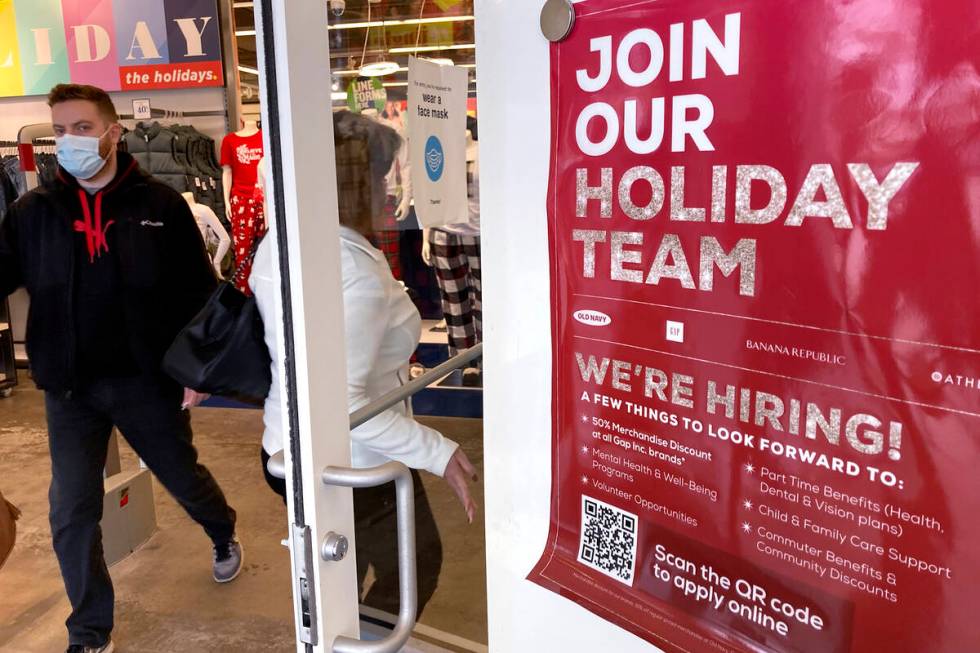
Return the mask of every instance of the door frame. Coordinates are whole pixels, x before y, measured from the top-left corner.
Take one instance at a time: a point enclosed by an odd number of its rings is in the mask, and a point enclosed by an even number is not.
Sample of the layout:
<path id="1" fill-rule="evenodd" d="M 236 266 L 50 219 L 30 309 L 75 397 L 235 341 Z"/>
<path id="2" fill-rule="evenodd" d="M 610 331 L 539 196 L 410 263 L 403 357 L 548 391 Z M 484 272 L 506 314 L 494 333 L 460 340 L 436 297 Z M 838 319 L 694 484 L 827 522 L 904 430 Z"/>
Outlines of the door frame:
<path id="1" fill-rule="evenodd" d="M 331 652 L 336 636 L 360 637 L 352 489 L 325 486 L 320 473 L 326 466 L 351 467 L 337 197 L 326 3 L 290 0 L 254 0 L 265 148 L 269 172 L 266 189 L 272 243 L 278 252 L 276 263 L 282 288 L 276 299 L 279 371 L 286 392 L 282 393 L 289 523 L 298 652 Z M 346 535 L 351 552 L 340 562 L 325 562 L 319 554 L 320 544 L 330 532 Z M 303 610 L 310 612 L 309 623 L 304 621 Z"/>

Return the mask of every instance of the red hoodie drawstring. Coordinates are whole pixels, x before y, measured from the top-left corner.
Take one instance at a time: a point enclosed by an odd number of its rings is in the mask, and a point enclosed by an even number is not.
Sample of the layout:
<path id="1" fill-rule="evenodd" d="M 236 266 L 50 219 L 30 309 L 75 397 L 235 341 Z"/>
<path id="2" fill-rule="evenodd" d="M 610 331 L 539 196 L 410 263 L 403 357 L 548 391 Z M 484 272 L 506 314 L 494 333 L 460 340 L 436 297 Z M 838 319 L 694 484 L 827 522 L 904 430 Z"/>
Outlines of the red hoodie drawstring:
<path id="1" fill-rule="evenodd" d="M 75 232 L 84 233 L 86 238 L 86 243 L 90 258 L 90 263 L 94 263 L 96 256 L 109 252 L 106 236 L 107 231 L 114 221 L 110 220 L 103 228 L 102 221 L 102 190 L 95 194 L 95 213 L 93 225 L 93 216 L 89 205 L 87 193 L 83 189 L 79 189 L 78 193 L 84 216 L 84 221 L 76 219 L 74 226 Z"/>

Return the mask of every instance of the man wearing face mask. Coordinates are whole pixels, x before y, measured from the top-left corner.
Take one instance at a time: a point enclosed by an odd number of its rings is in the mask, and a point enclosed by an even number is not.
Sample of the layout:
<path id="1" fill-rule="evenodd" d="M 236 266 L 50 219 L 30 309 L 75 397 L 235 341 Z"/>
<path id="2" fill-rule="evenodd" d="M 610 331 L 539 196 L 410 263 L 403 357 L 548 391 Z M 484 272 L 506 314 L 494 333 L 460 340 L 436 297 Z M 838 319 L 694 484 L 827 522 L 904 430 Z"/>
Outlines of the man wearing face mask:
<path id="1" fill-rule="evenodd" d="M 58 85 L 49 94 L 60 168 L 56 184 L 30 192 L 11 207 L 0 227 L 0 298 L 23 286 L 31 296 L 27 343 L 33 378 L 45 394 L 53 479 L 49 493 L 52 536 L 72 610 L 68 619 L 69 653 L 107 653 L 112 650 L 114 592 L 103 556 L 101 530 L 104 467 L 110 434 L 115 425 L 170 493 L 203 528 L 213 542 L 213 579 L 219 583 L 233 580 L 241 570 L 243 555 L 235 536 L 236 516 L 210 472 L 198 463 L 187 410 L 205 398 L 166 378 L 159 367 L 163 355 L 181 328 L 202 308 L 217 284 L 197 224 L 180 194 L 142 172 L 130 155 L 116 151 L 122 132 L 111 98 L 99 88 L 79 85 Z"/>

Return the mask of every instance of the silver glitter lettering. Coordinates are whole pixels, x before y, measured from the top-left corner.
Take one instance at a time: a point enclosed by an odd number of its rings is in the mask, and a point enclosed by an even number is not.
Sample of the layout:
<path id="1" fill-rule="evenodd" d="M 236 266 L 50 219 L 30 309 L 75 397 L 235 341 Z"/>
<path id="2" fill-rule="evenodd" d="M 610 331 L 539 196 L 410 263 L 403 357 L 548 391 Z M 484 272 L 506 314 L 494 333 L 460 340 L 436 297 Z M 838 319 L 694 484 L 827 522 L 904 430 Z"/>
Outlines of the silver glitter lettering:
<path id="1" fill-rule="evenodd" d="M 869 455 L 875 455 L 881 453 L 884 448 L 884 437 L 882 433 L 874 429 L 878 429 L 883 425 L 876 417 L 866 414 L 854 414 L 847 422 L 845 430 L 848 443 L 857 451 Z M 858 431 L 860 426 L 867 426 L 871 428 Z"/>
<path id="2" fill-rule="evenodd" d="M 573 242 L 582 242 L 584 251 L 583 260 L 583 276 L 586 278 L 595 278 L 595 257 L 596 243 L 602 243 L 606 242 L 607 232 L 599 230 L 573 230 Z"/>
<path id="3" fill-rule="evenodd" d="M 688 208 L 684 206 L 685 192 L 685 168 L 682 166 L 676 166 L 671 168 L 671 220 L 680 221 L 704 222 L 706 218 L 706 212 L 704 208 Z"/>
<path id="4" fill-rule="evenodd" d="M 667 402 L 667 397 L 664 391 L 668 383 L 667 375 L 662 371 L 658 369 L 647 367 L 645 371 L 645 381 L 644 396 L 647 398 L 652 398 L 655 392 L 660 401 Z"/>
<path id="5" fill-rule="evenodd" d="M 889 207 L 891 201 L 918 167 L 919 162 L 898 162 L 892 169 L 880 185 L 870 166 L 866 163 L 854 164 L 848 164 L 849 171 L 868 201 L 867 230 L 885 230 L 887 226 Z"/>
<path id="6" fill-rule="evenodd" d="M 600 216 L 609 219 L 612 215 L 613 177 L 613 168 L 601 168 L 601 186 L 594 187 L 588 186 L 588 170 L 584 168 L 577 169 L 576 188 L 577 207 L 576 208 L 576 217 L 587 217 L 588 200 L 600 200 Z"/>
<path id="7" fill-rule="evenodd" d="M 845 229 L 853 228 L 853 224 L 842 196 L 831 165 L 827 164 L 814 164 L 810 169 L 785 223 L 786 226 L 802 226 L 805 217 L 827 217 L 831 218 L 836 228 Z M 815 201 L 817 191 L 822 188 L 828 201 Z"/>
<path id="8" fill-rule="evenodd" d="M 739 295 L 751 297 L 755 295 L 756 257 L 756 241 L 752 239 L 740 239 L 730 253 L 726 253 L 715 237 L 706 236 L 701 239 L 700 264 L 700 290 L 709 292 L 713 290 L 714 268 L 716 264 L 723 276 L 728 277 L 738 268 L 740 269 L 739 284 Z"/>
<path id="9" fill-rule="evenodd" d="M 776 220 L 784 209 L 787 202 L 787 186 L 785 180 L 780 172 L 774 168 L 764 165 L 737 166 L 736 175 L 735 212 L 735 222 L 741 224 L 767 224 Z M 751 202 L 752 184 L 757 180 L 767 183 L 771 191 L 770 203 L 762 209 L 751 209 Z"/>
<path id="10" fill-rule="evenodd" d="M 724 165 L 713 167 L 712 184 L 711 222 L 716 223 L 721 223 L 725 222 L 725 213 L 727 202 L 727 175 L 728 167 Z"/>
<path id="11" fill-rule="evenodd" d="M 646 283 L 656 285 L 664 278 L 678 279 L 683 287 L 689 289 L 696 289 L 694 281 L 678 236 L 673 234 L 665 234 L 657 253 L 656 259 L 651 267 Z M 672 258 L 673 264 L 667 265 L 668 256 Z"/>
<path id="12" fill-rule="evenodd" d="M 707 394 L 707 410 L 712 415 L 716 414 L 716 406 L 720 404 L 725 407 L 725 418 L 733 419 L 735 411 L 735 404 L 736 388 L 732 385 L 727 385 L 725 391 L 724 395 L 719 394 L 717 388 L 717 382 L 709 379 Z"/>
<path id="13" fill-rule="evenodd" d="M 688 408 L 694 408 L 694 403 L 691 397 L 693 397 L 693 387 L 694 379 L 692 376 L 674 373 L 673 376 L 673 382 L 671 386 L 671 402 L 672 404 Z"/>
<path id="14" fill-rule="evenodd" d="M 643 275 L 641 271 L 624 269 L 623 264 L 636 264 L 642 262 L 642 255 L 641 251 L 624 249 L 624 245 L 643 245 L 643 234 L 639 232 L 627 232 L 613 231 L 611 241 L 611 279 L 618 281 L 624 281 L 636 283 L 643 283 Z"/>
<path id="15" fill-rule="evenodd" d="M 819 407 L 812 403 L 808 403 L 807 408 L 805 437 L 814 440 L 817 438 L 816 431 L 818 427 L 822 430 L 826 439 L 830 444 L 838 445 L 840 440 L 841 424 L 841 410 L 837 408 L 832 408 L 830 412 L 830 417 L 829 421 L 821 412 Z"/>
<path id="16" fill-rule="evenodd" d="M 619 185 L 619 197 L 620 207 L 632 220 L 643 221 L 652 219 L 660 212 L 663 206 L 665 192 L 663 180 L 659 173 L 651 167 L 645 166 L 639 166 L 629 169 L 623 176 Z M 649 183 L 652 190 L 651 200 L 647 206 L 641 207 L 635 205 L 630 194 L 634 183 L 642 179 Z"/>
<path id="17" fill-rule="evenodd" d="M 790 420 L 789 433 L 793 435 L 800 435 L 800 422 L 801 402 L 797 399 L 790 399 Z"/>
<path id="18" fill-rule="evenodd" d="M 783 427 L 779 420 L 783 415 L 785 411 L 785 405 L 781 398 L 770 393 L 760 391 L 756 393 L 755 422 L 757 426 L 764 427 L 767 420 L 774 430 L 782 431 Z"/>

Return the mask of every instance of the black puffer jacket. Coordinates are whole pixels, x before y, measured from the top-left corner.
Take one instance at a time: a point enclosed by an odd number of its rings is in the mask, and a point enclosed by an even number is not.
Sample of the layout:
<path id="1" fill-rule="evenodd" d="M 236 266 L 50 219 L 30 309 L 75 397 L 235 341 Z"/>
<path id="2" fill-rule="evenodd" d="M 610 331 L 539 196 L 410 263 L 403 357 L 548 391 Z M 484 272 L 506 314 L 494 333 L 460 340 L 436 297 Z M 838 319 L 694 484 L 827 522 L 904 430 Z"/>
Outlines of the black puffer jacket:
<path id="1" fill-rule="evenodd" d="M 185 192 L 195 192 L 194 184 L 186 163 L 180 160 L 176 144 L 178 135 L 155 122 L 149 125 L 140 122 L 136 128 L 125 135 L 124 140 L 127 150 L 136 160 L 141 168 L 180 193 Z"/>
<path id="2" fill-rule="evenodd" d="M 200 311 L 217 285 L 199 230 L 186 202 L 177 192 L 141 171 L 135 160 L 127 153 L 118 153 L 119 173 L 114 181 L 100 192 L 101 224 L 113 222 L 114 244 L 111 254 L 117 258 L 123 286 L 124 313 L 131 352 L 143 373 L 159 373 L 161 359 L 179 331 Z M 0 225 L 0 299 L 22 286 L 28 290 L 31 300 L 27 329 L 27 347 L 34 378 L 40 388 L 56 392 L 69 392 L 77 388 L 78 378 L 75 367 L 76 345 L 74 330 L 76 223 L 82 214 L 77 182 L 62 169 L 55 185 L 30 192 L 13 204 Z"/>

